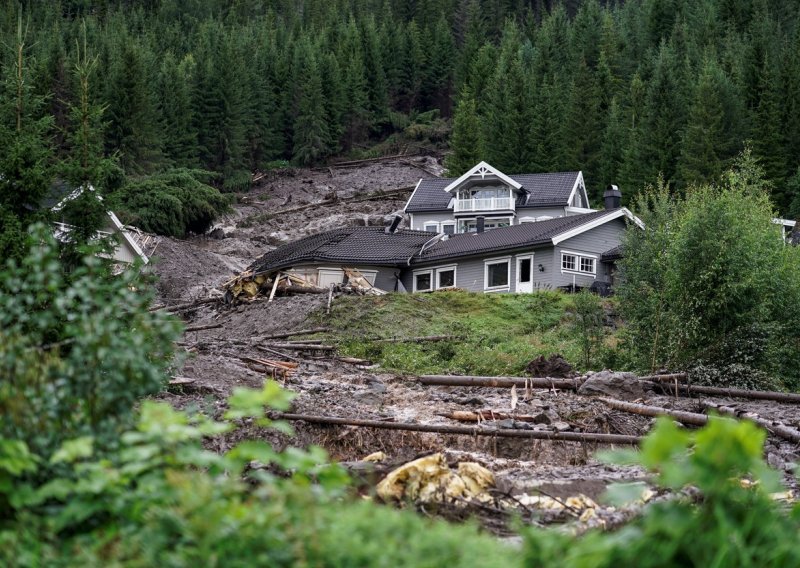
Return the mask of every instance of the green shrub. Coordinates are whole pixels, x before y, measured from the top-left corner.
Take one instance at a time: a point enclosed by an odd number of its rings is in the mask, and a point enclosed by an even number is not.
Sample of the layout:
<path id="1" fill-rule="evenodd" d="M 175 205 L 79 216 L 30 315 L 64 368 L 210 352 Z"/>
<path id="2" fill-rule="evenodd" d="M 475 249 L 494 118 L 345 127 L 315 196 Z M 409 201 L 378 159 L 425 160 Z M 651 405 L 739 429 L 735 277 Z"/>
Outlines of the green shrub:
<path id="1" fill-rule="evenodd" d="M 229 199 L 207 183 L 212 174 L 198 170 L 176 169 L 164 173 L 129 181 L 114 197 L 119 204 L 118 211 L 124 222 L 134 225 L 145 231 L 168 236 L 182 237 L 191 232 L 199 234 L 205 232 L 217 217 L 229 209 Z"/>
<path id="2" fill-rule="evenodd" d="M 719 185 L 691 188 L 684 199 L 672 196 L 664 185 L 640 198 L 636 208 L 647 228 L 630 228 L 625 237 L 625 256 L 621 262 L 622 283 L 618 288 L 621 309 L 630 339 L 627 343 L 642 368 L 684 368 L 698 363 L 723 368 L 733 364 L 745 365 L 790 383 L 800 380 L 797 343 L 800 335 L 800 249 L 783 245 L 779 227 L 772 222 L 774 214 L 760 169 L 746 151 Z"/>
<path id="3" fill-rule="evenodd" d="M 142 291 L 142 283 L 133 270 L 111 278 L 102 261 L 90 255 L 67 275 L 59 264 L 58 247 L 46 227 L 36 225 L 27 243 L 28 251 L 21 263 L 10 262 L 0 274 L 0 437 L 23 440 L 36 454 L 48 458 L 64 440 L 91 435 L 103 446 L 113 445 L 121 431 L 130 425 L 134 406 L 141 397 L 158 392 L 164 383 L 165 370 L 172 360 L 172 342 L 178 335 L 178 324 L 161 313 L 146 311 L 152 295 Z"/>
<path id="4" fill-rule="evenodd" d="M 779 474 L 767 466 L 762 457 L 765 433 L 750 423 L 717 418 L 702 429 L 694 432 L 681 431 L 670 419 L 661 418 L 653 432 L 643 441 L 641 453 L 626 456 L 626 460 L 641 464 L 653 473 L 662 487 L 677 491 L 690 487 L 695 488 L 649 507 L 641 518 L 613 533 L 593 532 L 577 540 L 559 531 L 527 531 L 526 566 L 616 567 L 621 566 L 661 567 L 670 566 L 744 566 L 777 567 L 800 566 L 800 548 L 796 540 L 800 508 L 796 505 L 791 515 L 785 514 L 769 495 L 780 488 Z M 621 486 L 612 491 L 618 498 L 627 501 L 638 497 L 641 487 Z"/>

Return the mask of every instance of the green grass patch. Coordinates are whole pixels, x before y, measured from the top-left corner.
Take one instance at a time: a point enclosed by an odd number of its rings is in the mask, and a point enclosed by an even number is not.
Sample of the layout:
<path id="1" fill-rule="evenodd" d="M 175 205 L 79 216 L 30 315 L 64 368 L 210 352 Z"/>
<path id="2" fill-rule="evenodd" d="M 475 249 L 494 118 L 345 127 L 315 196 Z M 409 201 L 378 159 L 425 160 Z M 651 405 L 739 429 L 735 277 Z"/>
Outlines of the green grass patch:
<path id="1" fill-rule="evenodd" d="M 319 323 L 333 328 L 341 341 L 341 352 L 350 356 L 370 359 L 388 370 L 418 374 L 445 373 L 487 375 L 522 373 L 529 362 L 540 355 L 560 354 L 581 370 L 582 352 L 578 334 L 573 325 L 574 297 L 559 292 L 545 291 L 525 295 L 505 294 L 485 294 L 456 291 L 427 294 L 389 294 L 377 297 L 343 296 L 333 303 L 330 316 L 319 311 L 315 316 Z M 429 335 L 456 335 L 458 339 L 436 342 L 398 343 L 377 343 L 372 339 L 416 337 Z M 592 362 L 593 367 L 601 366 L 611 351 L 607 347 Z"/>

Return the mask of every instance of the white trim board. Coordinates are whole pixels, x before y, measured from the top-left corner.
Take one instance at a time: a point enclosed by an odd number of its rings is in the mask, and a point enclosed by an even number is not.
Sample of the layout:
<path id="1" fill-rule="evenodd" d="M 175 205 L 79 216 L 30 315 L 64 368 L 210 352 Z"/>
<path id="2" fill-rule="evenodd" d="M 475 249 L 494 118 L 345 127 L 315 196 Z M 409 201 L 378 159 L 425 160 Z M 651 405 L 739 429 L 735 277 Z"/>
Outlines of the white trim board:
<path id="1" fill-rule="evenodd" d="M 484 161 L 482 161 L 444 188 L 444 192 L 450 192 L 467 181 L 480 175 L 483 180 L 487 174 L 493 175 L 517 190 L 521 189 L 521 184 L 512 179 Z"/>
<path id="2" fill-rule="evenodd" d="M 424 179 L 420 178 L 415 187 L 409 199 L 404 207 L 403 212 L 404 213 L 406 213 L 407 208 L 410 203 L 411 203 L 416 192 L 420 185 L 423 180 Z M 412 221 L 413 219 L 413 212 L 412 215 Z"/>
<path id="3" fill-rule="evenodd" d="M 511 255 L 489 259 L 484 259 L 484 292 L 495 292 L 510 291 L 511 283 Z M 503 263 L 504 261 L 507 265 L 507 281 L 506 285 L 498 286 L 488 286 L 489 278 L 488 274 L 490 265 Z"/>
<path id="4" fill-rule="evenodd" d="M 570 204 L 573 198 L 579 187 L 582 187 L 583 189 L 582 193 L 584 202 L 589 205 L 588 195 L 586 191 L 584 179 L 582 173 L 582 171 L 578 171 L 577 177 L 567 201 L 567 208 L 571 207 Z"/>

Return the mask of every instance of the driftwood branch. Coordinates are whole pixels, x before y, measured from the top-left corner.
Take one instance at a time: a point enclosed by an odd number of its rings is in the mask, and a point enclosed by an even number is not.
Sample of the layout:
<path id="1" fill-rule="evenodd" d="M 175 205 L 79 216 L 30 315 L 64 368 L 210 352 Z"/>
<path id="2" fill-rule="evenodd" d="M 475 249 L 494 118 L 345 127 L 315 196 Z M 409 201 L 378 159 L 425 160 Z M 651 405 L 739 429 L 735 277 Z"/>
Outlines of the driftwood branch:
<path id="1" fill-rule="evenodd" d="M 647 375 L 638 377 L 639 380 L 646 381 L 662 382 L 667 381 L 685 381 L 687 378 L 687 373 L 672 373 L 670 374 L 661 374 Z"/>
<path id="2" fill-rule="evenodd" d="M 331 328 L 323 327 L 308 329 L 282 333 L 259 336 L 253 339 L 253 343 L 259 343 L 266 340 L 277 339 L 281 339 L 295 336 L 308 335 L 318 333 L 329 332 Z"/>
<path id="3" fill-rule="evenodd" d="M 334 351 L 335 347 L 327 345 L 317 344 L 311 344 L 277 343 L 269 344 L 267 347 L 275 349 L 286 349 L 302 351 Z"/>
<path id="4" fill-rule="evenodd" d="M 218 303 L 221 301 L 217 298 L 208 298 L 186 303 L 173 305 L 167 305 L 148 308 L 150 312 L 161 311 L 165 311 L 174 312 L 189 309 L 207 304 Z"/>
<path id="5" fill-rule="evenodd" d="M 757 400 L 769 400 L 778 402 L 793 403 L 800 403 L 800 394 L 771 391 L 760 391 L 728 388 L 686 385 L 678 385 L 678 392 L 690 395 L 707 395 L 711 396 L 739 398 Z M 674 392 L 674 385 L 670 386 L 664 385 L 658 387 L 666 392 Z"/>
<path id="6" fill-rule="evenodd" d="M 422 424 L 389 422 L 338 417 L 282 413 L 274 413 L 275 418 L 293 421 L 303 421 L 311 423 L 365 427 L 371 428 L 473 436 L 486 436 L 537 439 L 556 441 L 585 442 L 592 442 L 614 444 L 637 444 L 641 441 L 642 437 L 614 434 L 563 432 L 561 433 L 531 430 L 496 429 L 460 426 L 442 426 Z"/>
<path id="7" fill-rule="evenodd" d="M 537 417 L 529 415 L 517 415 L 489 410 L 475 411 L 477 412 L 467 411 L 455 411 L 448 413 L 438 413 L 435 415 L 454 420 L 464 422 L 478 422 L 510 419 L 523 422 L 535 422 Z"/>
<path id="8" fill-rule="evenodd" d="M 665 409 L 665 408 L 622 401 L 606 397 L 597 397 L 598 400 L 604 403 L 613 409 L 635 414 L 652 417 L 663 416 L 668 416 L 684 424 L 699 426 L 704 426 L 708 421 L 708 416 L 703 414 L 672 410 Z"/>
<path id="9" fill-rule="evenodd" d="M 384 338 L 368 340 L 375 343 L 394 343 L 417 342 L 434 342 L 451 340 L 455 339 L 459 339 L 459 336 L 451 335 L 432 335 L 428 336 L 409 337 L 395 338 Z"/>
<path id="10" fill-rule="evenodd" d="M 420 383 L 424 385 L 459 386 L 491 387 L 510 388 L 514 386 L 545 389 L 576 390 L 582 383 L 583 379 L 543 378 L 504 377 L 470 376 L 428 375 L 424 375 L 419 378 Z"/>
<path id="11" fill-rule="evenodd" d="M 769 421 L 752 412 L 747 411 L 728 405 L 717 404 L 709 401 L 701 401 L 701 405 L 708 410 L 715 410 L 721 414 L 737 418 L 749 420 L 768 431 L 769 433 L 794 443 L 800 442 L 800 431 L 786 426 L 782 424 Z"/>

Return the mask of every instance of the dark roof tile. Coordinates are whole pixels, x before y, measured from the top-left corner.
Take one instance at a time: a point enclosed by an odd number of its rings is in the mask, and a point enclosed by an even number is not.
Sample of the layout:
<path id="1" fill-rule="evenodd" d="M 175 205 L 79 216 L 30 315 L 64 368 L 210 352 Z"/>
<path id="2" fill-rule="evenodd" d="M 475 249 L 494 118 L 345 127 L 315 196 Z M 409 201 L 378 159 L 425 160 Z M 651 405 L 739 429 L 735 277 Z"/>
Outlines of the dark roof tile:
<path id="1" fill-rule="evenodd" d="M 518 196 L 516 208 L 551 206 L 566 206 L 572 190 L 576 183 L 579 171 L 569 172 L 522 174 L 508 176 L 522 185 L 523 192 Z M 446 210 L 452 196 L 443 190 L 457 178 L 429 178 L 421 180 L 407 206 L 406 211 L 410 213 L 429 211 Z"/>
<path id="2" fill-rule="evenodd" d="M 404 264 L 428 241 L 435 235 L 429 232 L 406 230 L 400 230 L 388 235 L 383 227 L 349 227 L 329 231 L 310 236 L 279 247 L 256 260 L 247 268 L 257 274 L 289 267 L 306 262 L 322 262 L 370 264 L 389 266 Z"/>
<path id="3" fill-rule="evenodd" d="M 592 213 L 563 217 L 542 221 L 489 230 L 482 233 L 467 233 L 454 235 L 446 240 L 439 241 L 414 258 L 412 263 L 417 264 L 452 258 L 470 256 L 503 251 L 524 247 L 550 243 L 553 237 L 586 224 L 617 210 L 604 210 Z"/>

